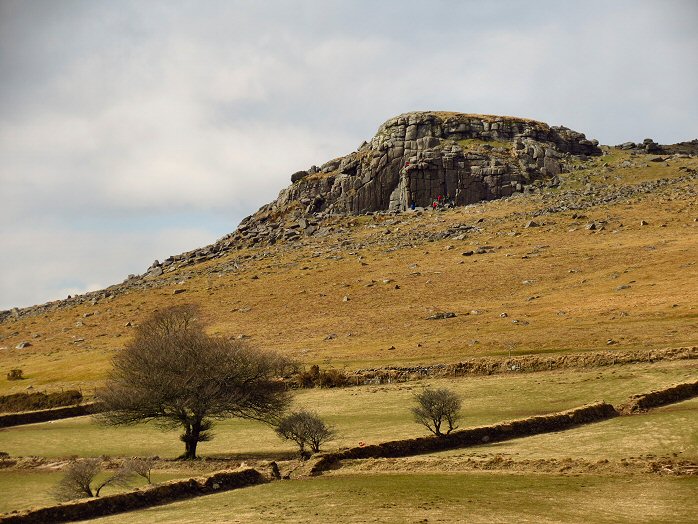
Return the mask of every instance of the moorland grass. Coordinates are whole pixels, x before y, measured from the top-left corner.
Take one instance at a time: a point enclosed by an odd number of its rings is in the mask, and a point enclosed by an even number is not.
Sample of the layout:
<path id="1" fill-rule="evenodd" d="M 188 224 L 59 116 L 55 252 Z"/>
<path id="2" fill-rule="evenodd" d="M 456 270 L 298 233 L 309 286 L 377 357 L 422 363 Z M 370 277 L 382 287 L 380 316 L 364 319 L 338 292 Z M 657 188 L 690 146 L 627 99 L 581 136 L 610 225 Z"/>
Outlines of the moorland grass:
<path id="1" fill-rule="evenodd" d="M 340 475 L 296 481 L 282 481 L 189 500 L 168 505 L 95 520 L 101 523 L 186 523 L 196 521 L 204 515 L 207 522 L 396 522 L 609 522 L 689 522 L 695 515 L 698 505 L 695 493 L 698 488 L 698 478 L 668 478 L 664 477 L 622 478 L 596 476 L 528 475 L 475 473 L 459 474 L 416 474 L 384 474 Z"/>
<path id="2" fill-rule="evenodd" d="M 51 492 L 62 477 L 62 473 L 55 471 L 19 470 L 0 470 L 0 513 L 25 509 L 36 506 L 54 504 L 56 501 Z"/>

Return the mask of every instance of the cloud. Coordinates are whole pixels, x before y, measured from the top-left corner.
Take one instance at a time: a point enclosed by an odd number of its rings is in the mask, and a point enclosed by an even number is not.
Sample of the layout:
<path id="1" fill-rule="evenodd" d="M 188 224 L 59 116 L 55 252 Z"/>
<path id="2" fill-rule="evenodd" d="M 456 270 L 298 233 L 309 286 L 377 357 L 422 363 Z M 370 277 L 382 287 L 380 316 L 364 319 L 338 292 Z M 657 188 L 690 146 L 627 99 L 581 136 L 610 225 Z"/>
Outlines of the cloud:
<path id="1" fill-rule="evenodd" d="M 0 276 L 0 309 L 8 309 L 14 306 L 25 306 L 102 288 L 121 281 L 130 273 L 141 274 L 155 258 L 165 259 L 167 255 L 182 252 L 194 246 L 204 245 L 212 241 L 211 232 L 201 228 L 185 227 L 163 227 L 155 231 L 125 232 L 112 232 L 107 235 L 99 232 L 57 227 L 46 225 L 42 229 L 17 227 L 14 231 L 0 233 L 0 241 L 7 255 Z"/>
<path id="2" fill-rule="evenodd" d="M 667 143 L 697 136 L 698 36 L 692 27 L 698 11 L 693 1 L 642 2 L 634 1 L 569 3 L 473 2 L 391 2 L 235 1 L 181 2 L 4 0 L 0 5 L 0 188 L 4 197 L 0 212 L 3 246 L 22 254 L 24 263 L 18 268 L 11 257 L 0 261 L 1 281 L 0 295 L 5 303 L 37 301 L 65 290 L 112 282 L 141 269 L 153 258 L 196 247 L 232 230 L 240 219 L 275 197 L 293 172 L 352 151 L 386 119 L 405 111 L 436 109 L 524 116 L 571 127 L 609 144 L 649 137 Z M 87 245 L 78 265 L 65 253 L 54 259 L 51 249 Z M 185 230 L 190 220 L 189 245 L 167 232 L 169 224 Z M 110 274 L 102 271 L 106 260 L 119 261 Z M 109 249 L 116 242 L 123 243 L 120 256 Z"/>

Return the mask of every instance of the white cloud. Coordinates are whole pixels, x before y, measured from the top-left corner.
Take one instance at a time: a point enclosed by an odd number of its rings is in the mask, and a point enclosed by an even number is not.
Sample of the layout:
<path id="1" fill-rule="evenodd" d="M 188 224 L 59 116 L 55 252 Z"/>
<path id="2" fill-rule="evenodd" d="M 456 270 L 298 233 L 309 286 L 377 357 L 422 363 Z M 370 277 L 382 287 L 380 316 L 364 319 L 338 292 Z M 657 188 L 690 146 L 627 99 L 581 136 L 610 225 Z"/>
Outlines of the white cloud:
<path id="1" fill-rule="evenodd" d="M 28 304 L 91 285 L 107 285 L 143 268 L 143 260 L 197 247 L 234 228 L 237 220 L 275 197 L 292 172 L 352 151 L 387 118 L 406 111 L 435 109 L 517 115 L 567 125 L 609 144 L 651 137 L 666 143 L 697 136 L 698 38 L 693 26 L 698 10 L 694 1 L 641 2 L 635 1 L 569 3 L 471 2 L 434 1 L 426 8 L 422 2 L 266 2 L 146 3 L 133 1 L 53 3 L 6 0 L 0 3 L 0 214 L 3 251 L 16 254 L 0 260 L 2 302 Z M 167 224 L 180 224 L 197 217 L 185 235 L 168 233 Z"/>
<path id="2" fill-rule="evenodd" d="M 166 227 L 156 231 L 117 232 L 108 234 L 46 225 L 41 228 L 26 228 L 19 226 L 12 231 L 0 233 L 0 239 L 5 255 L 0 276 L 0 309 L 29 305 L 102 288 L 121 281 L 130 273 L 138 274 L 143 272 L 155 258 L 164 259 L 169 255 L 185 251 L 194 246 L 206 245 L 214 240 L 210 231 L 204 229 L 187 227 L 182 228 Z"/>

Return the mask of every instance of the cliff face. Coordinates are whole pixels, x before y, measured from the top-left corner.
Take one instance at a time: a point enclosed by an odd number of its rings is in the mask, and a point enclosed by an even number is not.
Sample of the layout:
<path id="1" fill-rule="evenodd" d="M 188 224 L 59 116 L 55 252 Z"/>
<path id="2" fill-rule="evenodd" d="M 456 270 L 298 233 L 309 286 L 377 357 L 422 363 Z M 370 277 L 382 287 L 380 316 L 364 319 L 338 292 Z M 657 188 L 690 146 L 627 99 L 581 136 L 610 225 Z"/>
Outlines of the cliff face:
<path id="1" fill-rule="evenodd" d="M 306 213 L 352 214 L 388 210 L 405 210 L 412 205 L 428 207 L 439 195 L 452 198 L 457 206 L 508 196 L 539 180 L 554 184 L 566 161 L 572 155 L 599 155 L 598 141 L 587 140 L 584 135 L 563 127 L 551 127 L 543 123 L 519 118 L 432 112 L 402 114 L 384 123 L 370 142 L 364 144 L 354 153 L 292 175 L 292 185 L 282 191 L 277 200 L 259 211 L 279 211 L 298 202 Z"/>

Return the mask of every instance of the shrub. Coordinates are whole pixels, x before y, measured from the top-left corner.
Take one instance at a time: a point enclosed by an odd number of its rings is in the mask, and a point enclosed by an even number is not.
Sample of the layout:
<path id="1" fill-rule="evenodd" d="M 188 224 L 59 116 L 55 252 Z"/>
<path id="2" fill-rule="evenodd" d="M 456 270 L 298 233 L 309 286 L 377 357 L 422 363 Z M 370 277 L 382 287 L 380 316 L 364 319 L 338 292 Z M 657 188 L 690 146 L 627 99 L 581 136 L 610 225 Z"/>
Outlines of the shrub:
<path id="1" fill-rule="evenodd" d="M 123 467 L 125 471 L 141 477 L 147 480 L 148 484 L 151 484 L 151 472 L 156 462 L 154 458 L 146 458 L 134 457 L 125 461 Z"/>
<path id="2" fill-rule="evenodd" d="M 7 374 L 7 380 L 21 380 L 24 378 L 22 369 L 12 369 Z"/>
<path id="3" fill-rule="evenodd" d="M 79 498 L 92 497 L 98 497 L 102 489 L 108 485 L 125 485 L 132 474 L 129 470 L 122 468 L 112 475 L 108 476 L 100 482 L 95 481 L 97 477 L 102 472 L 101 459 L 97 458 L 89 458 L 80 460 L 73 460 L 66 468 L 64 477 L 60 480 L 53 493 L 58 500 L 66 501 Z"/>
<path id="4" fill-rule="evenodd" d="M 457 428 L 456 423 L 461 406 L 461 401 L 456 394 L 445 388 L 435 389 L 425 388 L 422 392 L 416 395 L 417 406 L 412 408 L 412 412 L 415 418 L 415 421 L 425 426 L 433 433 L 438 436 L 442 436 L 441 426 L 445 422 L 449 425 L 446 434 Z"/>
<path id="5" fill-rule="evenodd" d="M 317 414 L 313 412 L 302 410 L 303 411 L 294 412 L 283 418 L 279 423 L 276 429 L 277 434 L 283 439 L 295 441 L 299 447 L 299 451 L 302 458 L 307 458 L 310 454 L 305 450 L 306 445 L 310 447 L 311 451 L 315 453 L 319 452 L 321 445 L 334 438 L 336 434 L 334 428 L 327 426 Z"/>
<path id="6" fill-rule="evenodd" d="M 333 369 L 321 370 L 318 365 L 312 365 L 309 370 L 297 374 L 294 378 L 295 386 L 302 388 L 325 387 L 323 388 L 342 387 L 348 385 L 350 381 L 346 375 L 340 371 Z"/>
<path id="7" fill-rule="evenodd" d="M 349 383 L 349 379 L 341 372 L 337 370 L 333 369 L 329 369 L 329 370 L 321 372 L 319 377 L 318 384 L 321 387 L 325 387 L 329 388 L 336 387 L 341 387 L 345 386 Z"/>

